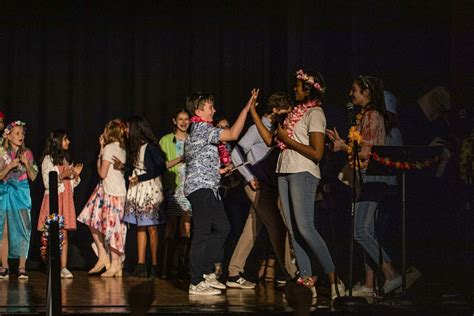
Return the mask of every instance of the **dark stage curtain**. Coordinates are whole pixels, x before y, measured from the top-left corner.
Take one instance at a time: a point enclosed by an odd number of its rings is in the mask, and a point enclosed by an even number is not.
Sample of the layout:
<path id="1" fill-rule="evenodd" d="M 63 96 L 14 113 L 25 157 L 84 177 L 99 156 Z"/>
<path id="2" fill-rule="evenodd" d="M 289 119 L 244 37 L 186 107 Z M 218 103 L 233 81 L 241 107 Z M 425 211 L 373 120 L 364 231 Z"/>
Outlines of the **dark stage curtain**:
<path id="1" fill-rule="evenodd" d="M 399 96 L 403 104 L 409 103 L 423 85 L 449 83 L 451 12 L 444 7 L 450 3 L 410 1 L 370 1 L 364 4 L 348 1 L 220 1 L 203 3 L 196 1 L 159 1 L 145 7 L 103 7 L 89 5 L 82 1 L 71 1 L 56 7 L 50 4 L 34 7 L 3 8 L 0 30 L 0 109 L 6 113 L 8 121 L 20 119 L 28 123 L 26 143 L 39 158 L 46 136 L 54 128 L 65 128 L 72 139 L 71 147 L 75 160 L 85 164 L 80 185 L 75 192 L 76 212 L 80 212 L 98 179 L 95 171 L 98 137 L 107 121 L 116 117 L 125 118 L 132 114 L 145 115 L 159 136 L 171 129 L 170 118 L 177 107 L 184 106 L 184 97 L 197 90 L 215 93 L 217 111 L 234 119 L 247 99 L 251 88 L 258 87 L 262 90 L 261 105 L 272 92 L 280 90 L 292 93 L 295 72 L 298 68 L 318 70 L 323 74 L 329 87 L 326 103 L 329 126 L 345 126 L 343 108 L 353 78 L 359 74 L 374 74 L 382 77 L 390 90 Z M 33 199 L 33 217 L 37 216 L 44 190 L 39 177 L 32 185 Z M 39 247 L 32 246 L 32 258 L 39 258 Z"/>

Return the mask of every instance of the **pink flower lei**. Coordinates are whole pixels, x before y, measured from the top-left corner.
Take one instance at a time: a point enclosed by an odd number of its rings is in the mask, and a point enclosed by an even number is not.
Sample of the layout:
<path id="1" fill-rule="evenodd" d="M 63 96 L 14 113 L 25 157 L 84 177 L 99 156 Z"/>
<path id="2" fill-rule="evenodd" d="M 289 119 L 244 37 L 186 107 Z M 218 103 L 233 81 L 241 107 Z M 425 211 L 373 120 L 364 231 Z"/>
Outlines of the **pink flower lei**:
<path id="1" fill-rule="evenodd" d="M 220 161 L 221 164 L 226 166 L 230 164 L 232 162 L 230 153 L 227 149 L 225 144 L 221 142 L 219 142 L 218 146 L 218 150 Z M 208 121 L 198 116 L 194 116 L 190 119 L 192 123 L 206 123 L 212 125 L 213 125 L 213 121 Z"/>
<path id="2" fill-rule="evenodd" d="M 318 100 L 313 100 L 308 102 L 297 106 L 290 112 L 285 120 L 283 125 L 287 132 L 290 139 L 293 135 L 293 130 L 296 125 L 301 119 L 306 112 L 310 109 L 319 106 L 321 106 L 321 102 Z M 287 148 L 286 144 L 278 140 L 277 141 L 277 146 L 282 150 Z"/>
<path id="3" fill-rule="evenodd" d="M 325 91 L 325 87 L 323 87 L 319 84 L 321 83 L 316 82 L 314 77 L 308 75 L 301 69 L 296 72 L 296 78 L 313 85 L 314 88 L 322 93 L 326 92 Z"/>

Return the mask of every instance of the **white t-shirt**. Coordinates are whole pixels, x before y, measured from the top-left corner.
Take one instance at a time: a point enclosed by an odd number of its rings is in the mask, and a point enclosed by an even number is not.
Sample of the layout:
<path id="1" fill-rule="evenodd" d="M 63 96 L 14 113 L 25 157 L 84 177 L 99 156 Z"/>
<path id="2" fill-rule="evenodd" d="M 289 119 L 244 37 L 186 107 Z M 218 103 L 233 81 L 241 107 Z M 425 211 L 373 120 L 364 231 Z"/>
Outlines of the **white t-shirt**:
<path id="1" fill-rule="evenodd" d="M 316 132 L 325 133 L 326 125 L 326 119 L 323 111 L 321 107 L 315 107 L 308 110 L 294 127 L 293 132 L 292 139 L 305 145 L 309 145 L 309 133 Z M 289 149 L 285 149 L 280 153 L 277 165 L 276 172 L 281 173 L 291 173 L 308 172 L 318 178 L 321 178 L 320 173 L 319 165 L 313 161 L 307 158 L 296 151 Z"/>
<path id="2" fill-rule="evenodd" d="M 107 175 L 103 181 L 104 192 L 112 196 L 126 196 L 126 186 L 123 171 L 114 169 L 113 164 L 113 156 L 117 157 L 120 161 L 125 162 L 126 160 L 126 153 L 124 149 L 120 147 L 119 142 L 115 142 L 106 145 L 103 149 L 103 151 L 101 155 L 103 160 L 111 162 L 108 170 Z"/>

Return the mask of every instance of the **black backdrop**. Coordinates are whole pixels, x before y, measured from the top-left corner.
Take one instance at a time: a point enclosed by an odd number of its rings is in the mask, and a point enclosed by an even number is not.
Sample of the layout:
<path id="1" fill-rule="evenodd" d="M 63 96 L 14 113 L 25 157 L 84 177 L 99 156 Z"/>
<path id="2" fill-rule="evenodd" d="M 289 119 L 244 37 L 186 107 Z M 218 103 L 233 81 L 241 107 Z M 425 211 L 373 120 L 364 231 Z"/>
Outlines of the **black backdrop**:
<path id="1" fill-rule="evenodd" d="M 220 1 L 203 3 L 198 1 L 158 1 L 146 6 L 121 7 L 93 5 L 83 1 L 72 1 L 58 5 L 45 4 L 35 7 L 4 7 L 1 12 L 3 22 L 0 31 L 0 109 L 6 113 L 7 120 L 20 119 L 28 122 L 27 144 L 39 158 L 46 135 L 54 128 L 63 128 L 69 131 L 72 141 L 71 147 L 76 160 L 85 163 L 81 184 L 76 191 L 77 212 L 82 207 L 97 180 L 94 165 L 98 147 L 97 139 L 107 120 L 137 114 L 145 116 L 159 136 L 170 129 L 170 117 L 176 108 L 183 105 L 184 97 L 195 89 L 215 93 L 218 112 L 233 117 L 238 113 L 253 87 L 261 87 L 263 100 L 276 90 L 291 91 L 297 68 L 318 70 L 324 75 L 328 85 L 326 107 L 342 108 L 347 101 L 347 95 L 352 79 L 359 74 L 373 74 L 383 78 L 387 88 L 398 96 L 402 104 L 411 104 L 424 89 L 435 84 L 451 85 L 461 74 L 470 59 L 464 44 L 473 35 L 461 26 L 462 16 L 467 16 L 464 2 L 412 1 L 293 1 Z M 33 214 L 37 216 L 43 190 L 40 177 L 33 185 Z M 333 119 L 329 118 L 329 125 L 341 124 Z"/>

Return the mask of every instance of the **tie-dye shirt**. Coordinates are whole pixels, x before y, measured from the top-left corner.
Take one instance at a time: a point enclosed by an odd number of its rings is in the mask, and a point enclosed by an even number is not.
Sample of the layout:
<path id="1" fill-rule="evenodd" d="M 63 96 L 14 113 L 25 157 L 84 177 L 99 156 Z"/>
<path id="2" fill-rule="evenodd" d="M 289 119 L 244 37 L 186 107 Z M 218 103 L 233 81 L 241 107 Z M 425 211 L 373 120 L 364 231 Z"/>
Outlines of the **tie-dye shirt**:
<path id="1" fill-rule="evenodd" d="M 21 162 L 17 167 L 13 169 L 7 174 L 3 180 L 4 182 L 11 180 L 18 181 L 23 181 L 28 179 L 28 174 L 27 176 L 26 168 Z M 16 158 L 16 154 L 12 151 L 0 147 L 0 170 L 3 170 L 12 160 Z M 30 149 L 25 148 L 23 151 L 25 152 L 26 156 L 30 162 L 36 172 L 39 171 L 35 161 L 32 153 Z"/>

